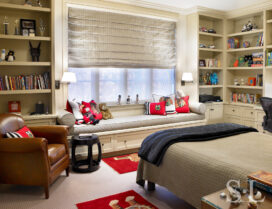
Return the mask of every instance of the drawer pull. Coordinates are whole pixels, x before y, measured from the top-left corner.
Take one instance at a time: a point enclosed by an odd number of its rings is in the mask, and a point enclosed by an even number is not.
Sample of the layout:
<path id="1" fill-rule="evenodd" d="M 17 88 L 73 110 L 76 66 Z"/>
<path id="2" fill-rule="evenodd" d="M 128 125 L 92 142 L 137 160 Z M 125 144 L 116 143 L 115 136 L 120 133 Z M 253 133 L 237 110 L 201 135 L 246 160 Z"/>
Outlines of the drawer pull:
<path id="1" fill-rule="evenodd" d="M 104 146 L 104 143 L 102 143 L 102 146 Z"/>
<path id="2" fill-rule="evenodd" d="M 232 108 L 232 112 L 235 112 L 234 108 L 233 110 Z"/>
<path id="3" fill-rule="evenodd" d="M 210 111 L 214 111 L 214 109 L 210 109 Z"/>
<path id="4" fill-rule="evenodd" d="M 127 140 L 125 140 L 124 143 L 127 143 Z"/>
<path id="5" fill-rule="evenodd" d="M 253 114 L 253 112 L 250 113 Z"/>

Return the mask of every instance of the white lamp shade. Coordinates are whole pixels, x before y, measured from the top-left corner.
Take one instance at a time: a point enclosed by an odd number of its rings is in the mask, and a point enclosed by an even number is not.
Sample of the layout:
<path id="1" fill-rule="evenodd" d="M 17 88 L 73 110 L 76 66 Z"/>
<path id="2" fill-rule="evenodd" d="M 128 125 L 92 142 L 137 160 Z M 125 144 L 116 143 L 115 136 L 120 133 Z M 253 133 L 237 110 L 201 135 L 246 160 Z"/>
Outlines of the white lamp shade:
<path id="1" fill-rule="evenodd" d="M 182 81 L 187 82 L 193 82 L 193 77 L 192 73 L 188 72 L 184 72 L 182 75 Z"/>
<path id="2" fill-rule="evenodd" d="M 64 74 L 63 74 L 61 82 L 64 83 L 76 83 L 76 77 L 75 73 L 71 72 L 64 72 Z"/>

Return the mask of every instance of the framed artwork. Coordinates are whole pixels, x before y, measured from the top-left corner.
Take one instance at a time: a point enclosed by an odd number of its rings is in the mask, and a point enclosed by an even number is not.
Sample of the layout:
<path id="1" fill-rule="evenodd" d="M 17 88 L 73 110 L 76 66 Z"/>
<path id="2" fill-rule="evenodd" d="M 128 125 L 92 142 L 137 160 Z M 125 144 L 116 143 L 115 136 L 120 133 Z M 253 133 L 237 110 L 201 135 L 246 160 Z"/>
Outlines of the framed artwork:
<path id="1" fill-rule="evenodd" d="M 21 34 L 26 36 L 27 33 L 29 36 L 30 32 L 32 34 L 34 33 L 35 35 L 36 31 L 36 21 L 31 19 L 20 19 L 20 24 Z"/>
<path id="2" fill-rule="evenodd" d="M 21 106 L 20 101 L 9 101 L 8 104 L 9 112 L 12 113 L 20 113 L 21 111 Z"/>
<path id="3" fill-rule="evenodd" d="M 205 60 L 199 60 L 199 66 L 201 67 L 205 67 L 206 65 L 206 64 Z"/>

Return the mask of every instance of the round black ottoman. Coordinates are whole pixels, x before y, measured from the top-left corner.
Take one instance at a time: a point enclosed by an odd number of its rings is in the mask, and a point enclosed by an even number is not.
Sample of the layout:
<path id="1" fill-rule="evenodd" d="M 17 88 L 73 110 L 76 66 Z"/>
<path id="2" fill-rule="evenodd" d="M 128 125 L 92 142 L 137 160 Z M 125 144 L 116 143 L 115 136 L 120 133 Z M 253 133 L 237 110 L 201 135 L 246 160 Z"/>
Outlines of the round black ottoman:
<path id="1" fill-rule="evenodd" d="M 101 159 L 101 154 L 102 156 L 101 149 L 101 145 L 99 139 L 97 135 L 91 135 L 89 136 L 73 136 L 71 141 L 72 149 L 72 169 L 76 172 L 86 173 L 87 172 L 92 172 L 98 169 Z M 77 160 L 76 157 L 76 147 L 78 146 L 88 146 L 88 154 L 87 159 L 81 160 Z M 97 160 L 94 160 L 93 158 L 93 154 L 92 149 L 94 144 L 96 144 L 98 147 L 98 156 Z M 83 167 L 85 168 L 80 168 Z"/>

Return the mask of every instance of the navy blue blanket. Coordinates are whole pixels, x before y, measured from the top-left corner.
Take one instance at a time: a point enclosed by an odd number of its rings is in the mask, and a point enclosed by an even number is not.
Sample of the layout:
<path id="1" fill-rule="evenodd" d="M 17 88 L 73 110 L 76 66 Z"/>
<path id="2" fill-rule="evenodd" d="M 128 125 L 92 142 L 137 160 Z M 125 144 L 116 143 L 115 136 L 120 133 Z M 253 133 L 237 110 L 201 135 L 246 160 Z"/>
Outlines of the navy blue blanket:
<path id="1" fill-rule="evenodd" d="M 144 140 L 138 153 L 141 158 L 155 165 L 159 166 L 168 147 L 175 143 L 182 142 L 190 142 L 205 141 L 236 135 L 251 132 L 258 132 L 256 129 L 236 124 L 228 123 L 219 123 L 221 124 L 216 124 L 200 126 L 184 128 L 172 129 L 164 130 L 156 132 L 150 135 Z"/>

